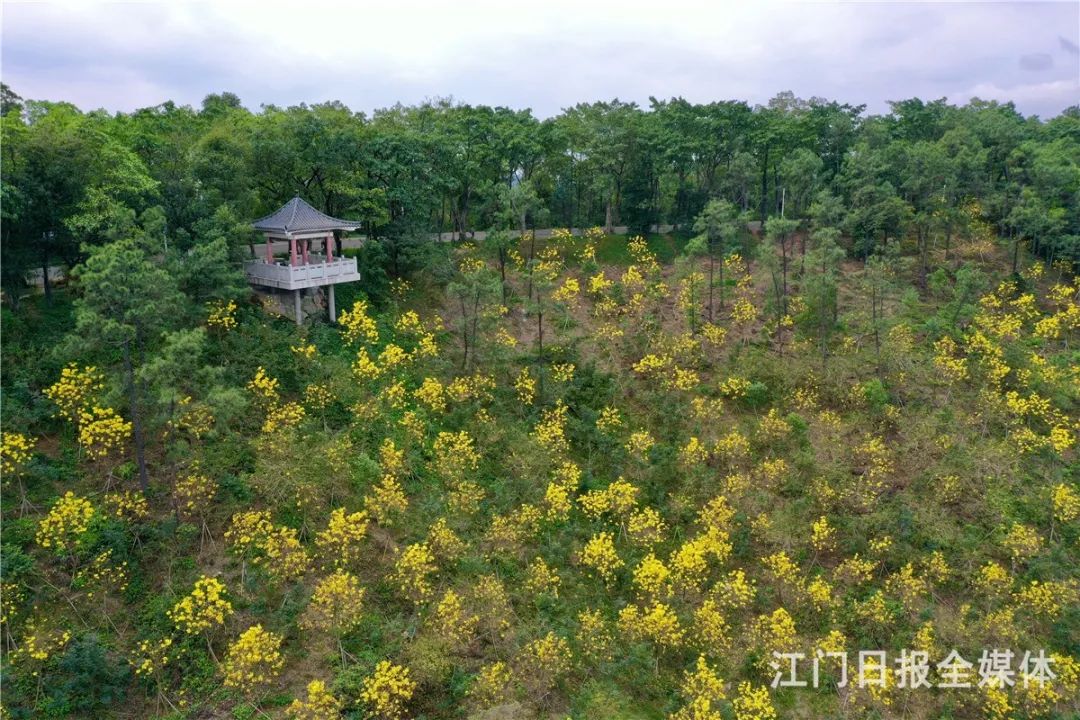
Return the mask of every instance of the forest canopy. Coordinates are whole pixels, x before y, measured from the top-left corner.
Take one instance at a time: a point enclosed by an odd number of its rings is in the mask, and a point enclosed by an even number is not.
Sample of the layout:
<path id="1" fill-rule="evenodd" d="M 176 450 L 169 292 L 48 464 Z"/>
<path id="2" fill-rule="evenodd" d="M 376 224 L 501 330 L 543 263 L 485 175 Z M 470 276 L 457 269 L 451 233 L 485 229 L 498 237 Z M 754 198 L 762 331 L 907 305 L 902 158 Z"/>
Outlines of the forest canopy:
<path id="1" fill-rule="evenodd" d="M 4 85 L 0 147 L 3 306 L 0 597 L 5 718 L 472 718 L 734 720 L 823 717 L 1027 720 L 1080 713 L 1080 350 L 1080 106 L 1048 119 L 1022 116 L 1011 103 L 898 100 L 881 116 L 852 105 L 782 93 L 766 104 L 670 100 L 585 102 L 542 120 L 529 111 L 438 101 L 358 113 L 339 103 L 247 109 L 233 93 L 209 94 L 198 109 L 172 103 L 116 114 L 21 98 Z M 272 292 L 248 284 L 243 264 L 265 262 L 251 223 L 297 196 L 358 230 L 326 237 L 326 253 L 358 263 L 360 281 L 337 284 L 337 316 L 280 317 Z M 808 686 L 780 687 L 792 657 Z"/>

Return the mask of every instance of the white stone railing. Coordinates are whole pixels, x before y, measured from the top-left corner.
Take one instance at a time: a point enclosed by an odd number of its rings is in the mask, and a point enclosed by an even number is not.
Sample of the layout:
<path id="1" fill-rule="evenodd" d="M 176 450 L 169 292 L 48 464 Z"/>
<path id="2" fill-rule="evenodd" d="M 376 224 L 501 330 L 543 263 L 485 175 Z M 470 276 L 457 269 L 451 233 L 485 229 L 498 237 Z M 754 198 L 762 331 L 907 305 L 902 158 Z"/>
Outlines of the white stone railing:
<path id="1" fill-rule="evenodd" d="M 336 258 L 331 262 L 310 262 L 306 265 L 300 264 L 293 266 L 286 263 L 268 263 L 264 260 L 254 260 L 245 262 L 245 273 L 249 281 L 254 284 L 287 289 L 297 289 L 359 280 L 356 258 Z M 311 260 L 322 260 L 320 256 Z"/>

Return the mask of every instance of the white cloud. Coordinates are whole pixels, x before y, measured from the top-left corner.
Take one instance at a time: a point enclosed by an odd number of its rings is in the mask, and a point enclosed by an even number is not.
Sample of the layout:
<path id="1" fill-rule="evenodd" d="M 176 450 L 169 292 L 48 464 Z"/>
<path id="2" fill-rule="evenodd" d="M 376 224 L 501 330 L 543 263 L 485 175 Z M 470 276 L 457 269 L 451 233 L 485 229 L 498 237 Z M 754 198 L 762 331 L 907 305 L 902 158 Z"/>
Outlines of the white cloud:
<path id="1" fill-rule="evenodd" d="M 250 106 L 340 99 L 359 111 L 449 94 L 463 101 L 529 107 L 546 116 L 576 102 L 615 97 L 645 103 L 649 95 L 683 95 L 695 101 L 740 98 L 759 104 L 783 89 L 869 105 L 872 112 L 886 109 L 885 101 L 913 96 L 962 98 L 980 87 L 1008 93 L 1025 112 L 1049 115 L 1062 110 L 1061 98 L 1074 90 L 1080 59 L 1065 46 L 1079 42 L 1080 7 L 1075 4 L 985 3 L 707 3 L 679 0 L 657 2 L 440 2 L 416 0 L 345 3 L 291 0 L 287 2 L 4 4 L 2 77 L 26 97 L 70 100 L 81 106 L 128 110 L 170 99 L 196 105 L 206 93 L 232 89 Z M 1021 56 L 1050 55 L 1045 67 L 1022 71 Z"/>

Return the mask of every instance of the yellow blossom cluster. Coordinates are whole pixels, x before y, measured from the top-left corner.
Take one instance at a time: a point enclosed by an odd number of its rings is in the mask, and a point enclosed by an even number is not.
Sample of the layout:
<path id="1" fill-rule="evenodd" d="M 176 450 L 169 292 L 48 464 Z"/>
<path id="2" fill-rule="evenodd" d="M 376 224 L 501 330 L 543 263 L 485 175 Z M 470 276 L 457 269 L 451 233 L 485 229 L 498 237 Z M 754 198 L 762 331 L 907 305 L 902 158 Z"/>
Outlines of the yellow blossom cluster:
<path id="1" fill-rule="evenodd" d="M 813 548 L 819 552 L 829 552 L 835 550 L 836 546 L 836 530 L 829 522 L 828 517 L 822 516 L 812 523 L 811 532 L 811 541 Z"/>
<path id="2" fill-rule="evenodd" d="M 1034 528 L 1018 523 L 1013 523 L 1001 541 L 1004 548 L 1009 551 L 1014 563 L 1031 557 L 1039 553 L 1043 545 L 1043 540 Z"/>
<path id="3" fill-rule="evenodd" d="M 147 640 L 140 641 L 133 656 L 128 660 L 137 677 L 145 677 L 154 675 L 167 666 L 171 659 L 169 655 L 173 641 L 169 636 L 157 641 Z"/>
<path id="4" fill-rule="evenodd" d="M 730 376 L 720 382 L 718 388 L 720 393 L 725 397 L 735 399 L 743 397 L 747 394 L 751 386 L 751 382 L 747 379 L 735 376 Z"/>
<path id="5" fill-rule="evenodd" d="M 426 377 L 422 382 L 419 388 L 414 391 L 413 395 L 419 402 L 427 407 L 433 412 L 444 412 L 447 407 L 447 400 L 444 386 L 440 381 L 434 378 Z"/>
<path id="6" fill-rule="evenodd" d="M 43 622 L 37 619 L 27 620 L 19 647 L 9 654 L 9 660 L 12 665 L 19 665 L 28 661 L 39 663 L 43 663 L 68 644 L 71 638 L 71 632 L 67 630 L 45 628 Z M 38 674 L 35 670 L 34 675 Z"/>
<path id="7" fill-rule="evenodd" d="M 62 370 L 59 380 L 44 391 L 45 395 L 57 405 L 60 416 L 72 422 L 79 422 L 84 409 L 89 406 L 94 395 L 104 387 L 104 376 L 95 366 L 86 366 L 80 367 L 71 363 Z"/>
<path id="8" fill-rule="evenodd" d="M 455 560 L 465 552 L 466 546 L 459 536 L 449 527 L 445 517 L 441 517 L 429 528 L 427 543 L 434 555 L 441 560 Z"/>
<path id="9" fill-rule="evenodd" d="M 655 439 L 648 430 L 640 430 L 632 433 L 625 444 L 626 450 L 641 461 L 645 460 L 648 453 L 656 444 Z"/>
<path id="10" fill-rule="evenodd" d="M 296 530 L 289 527 L 277 526 L 271 528 L 261 544 L 262 556 L 257 559 L 266 569 L 272 578 L 282 582 L 297 580 L 307 572 L 310 562 L 307 550 L 301 544 Z"/>
<path id="11" fill-rule="evenodd" d="M 373 714 L 386 720 L 397 720 L 403 716 L 406 704 L 412 698 L 417 686 L 416 682 L 412 680 L 408 668 L 384 660 L 378 663 L 372 675 L 364 679 L 360 698 L 371 707 Z"/>
<path id="12" fill-rule="evenodd" d="M 693 670 L 685 671 L 681 689 L 683 695 L 687 700 L 687 704 L 677 712 L 670 716 L 668 720 L 702 720 L 721 717 L 716 707 L 718 703 L 726 698 L 724 683 L 714 668 L 709 665 L 705 656 L 699 655 Z"/>
<path id="13" fill-rule="evenodd" d="M 478 616 L 470 614 L 466 611 L 460 595 L 451 589 L 446 592 L 436 605 L 431 622 L 441 637 L 451 643 L 460 646 L 465 646 L 472 640 L 479 621 Z"/>
<path id="14" fill-rule="evenodd" d="M 542 410 L 540 421 L 535 425 L 532 433 L 537 442 L 551 452 L 557 454 L 565 453 L 569 448 L 569 442 L 566 437 L 565 430 L 568 414 L 568 406 L 560 399 L 553 408 Z"/>
<path id="15" fill-rule="evenodd" d="M 648 640 L 661 649 L 673 649 L 681 644 L 685 636 L 685 631 L 673 609 L 665 603 L 657 601 L 644 609 L 634 605 L 628 605 L 619 612 L 618 623 L 623 633 L 632 638 Z"/>
<path id="16" fill-rule="evenodd" d="M 509 696 L 510 688 L 513 678 L 512 671 L 504 661 L 496 661 L 482 666 L 477 673 L 468 692 L 470 698 L 482 707 L 491 707 L 505 701 Z"/>
<path id="17" fill-rule="evenodd" d="M 89 500 L 77 496 L 69 490 L 52 507 L 46 516 L 40 522 L 34 539 L 42 548 L 53 551 L 58 554 L 64 554 L 72 552 L 77 548 L 90 528 L 96 512 Z"/>
<path id="18" fill-rule="evenodd" d="M 602 532 L 591 537 L 581 552 L 581 563 L 596 572 L 609 585 L 615 578 L 615 571 L 624 566 L 614 546 L 613 537 L 610 532 Z"/>
<path id="19" fill-rule="evenodd" d="M 418 605 L 426 601 L 431 595 L 433 591 L 431 577 L 436 571 L 435 557 L 427 543 L 413 543 L 400 552 L 395 562 L 392 578 L 404 595 Z"/>
<path id="20" fill-rule="evenodd" d="M 633 573 L 633 585 L 646 599 L 661 599 L 667 596 L 670 592 L 669 580 L 672 572 L 654 553 L 650 553 L 638 564 Z"/>
<path id="21" fill-rule="evenodd" d="M 592 518 L 597 519 L 606 513 L 620 519 L 626 518 L 635 508 L 640 488 L 620 477 L 602 490 L 592 490 L 578 497 L 578 501 L 584 513 Z"/>
<path id="22" fill-rule="evenodd" d="M 316 356 L 318 351 L 315 345 L 307 342 L 302 341 L 296 345 L 290 345 L 290 351 L 298 358 L 307 361 L 313 360 Z"/>
<path id="23" fill-rule="evenodd" d="M 670 354 L 654 354 L 650 353 L 642 357 L 638 362 L 633 365 L 633 370 L 641 376 L 656 382 L 664 389 L 692 390 L 699 384 L 699 376 L 695 371 L 679 366 L 674 356 Z"/>
<path id="24" fill-rule="evenodd" d="M 357 300 L 351 309 L 342 311 L 339 316 L 338 321 L 344 331 L 344 338 L 347 343 L 351 344 L 361 340 L 370 343 L 378 343 L 379 335 L 375 322 L 369 315 L 369 306 L 365 300 Z"/>
<path id="25" fill-rule="evenodd" d="M 363 616 L 363 603 L 366 591 L 360 585 L 358 578 L 346 571 L 338 570 L 317 582 L 310 602 L 299 624 L 304 628 L 339 633 L 343 633 L 358 625 Z"/>
<path id="26" fill-rule="evenodd" d="M 476 471 L 479 466 L 480 456 L 476 449 L 475 440 L 465 431 L 454 433 L 444 431 L 438 434 L 432 447 L 435 457 L 435 469 L 442 476 L 451 482 L 465 479 L 466 474 Z"/>
<path id="27" fill-rule="evenodd" d="M 177 602 L 169 612 L 168 616 L 177 628 L 190 635 L 204 632 L 224 623 L 233 612 L 232 603 L 225 597 L 226 588 L 218 579 L 203 575 L 195 584 L 192 592 Z"/>
<path id="28" fill-rule="evenodd" d="M 9 477 L 18 473 L 30 458 L 35 441 L 20 432 L 3 432 L 0 442 L 0 474 Z"/>
<path id="29" fill-rule="evenodd" d="M 566 277 L 564 281 L 552 294 L 552 299 L 557 302 L 563 303 L 569 305 L 574 305 L 580 293 L 580 284 L 577 278 L 571 277 Z"/>
<path id="30" fill-rule="evenodd" d="M 934 343 L 935 354 L 933 360 L 935 367 L 941 372 L 943 377 L 951 382 L 958 382 L 968 377 L 968 368 L 966 359 L 962 357 L 957 357 L 958 349 L 956 342 L 950 336 L 944 336 Z"/>
<path id="31" fill-rule="evenodd" d="M 612 432 L 623 425 L 621 413 L 618 408 L 611 406 L 607 406 L 602 409 L 600 414 L 596 421 L 597 430 L 603 433 L 608 433 Z"/>
<path id="32" fill-rule="evenodd" d="M 174 495 L 177 506 L 182 513 L 191 516 L 201 516 L 207 511 L 215 496 L 217 488 L 215 482 L 208 476 L 196 470 L 177 480 Z"/>
<path id="33" fill-rule="evenodd" d="M 267 435 L 285 432 L 295 427 L 303 420 L 306 415 L 304 407 L 295 401 L 272 405 L 268 411 L 262 427 L 262 432 Z"/>
<path id="34" fill-rule="evenodd" d="M 121 520 L 134 521 L 146 519 L 150 514 L 149 505 L 145 497 L 137 491 L 128 490 L 118 493 L 111 493 L 106 496 L 104 503 L 114 516 Z"/>
<path id="35" fill-rule="evenodd" d="M 367 533 L 369 518 L 366 511 L 347 513 L 344 508 L 337 508 L 331 512 L 326 528 L 316 535 L 315 543 L 323 557 L 335 566 L 339 567 L 351 565 L 359 559 L 361 551 L 361 544 Z"/>
<path id="36" fill-rule="evenodd" d="M 649 546 L 661 542 L 664 538 L 668 530 L 667 525 L 660 513 L 651 507 L 645 507 L 631 514 L 627 522 L 627 532 L 631 541 L 635 544 L 641 546 Z"/>
<path id="37" fill-rule="evenodd" d="M 285 709 L 286 715 L 290 720 L 339 720 L 343 707 L 343 703 L 333 695 L 322 680 L 312 680 L 306 687 L 307 698 L 303 699 L 297 698 Z"/>
<path id="38" fill-rule="evenodd" d="M 218 300 L 207 304 L 209 312 L 207 322 L 208 327 L 215 329 L 219 329 L 226 332 L 236 327 L 237 323 L 236 316 L 237 306 L 236 302 L 232 300 L 224 301 Z"/>
<path id="39" fill-rule="evenodd" d="M 79 425 L 78 440 L 81 447 L 90 459 L 102 459 L 125 444 L 131 436 L 132 422 L 124 421 L 113 409 L 96 406 L 81 410 L 79 416 Z"/>
<path id="40" fill-rule="evenodd" d="M 409 503 L 408 499 L 399 481 L 391 474 L 385 474 L 378 483 L 372 487 L 370 493 L 363 497 L 365 509 L 373 515 L 378 523 L 382 525 L 389 525 L 395 516 L 399 516 L 407 510 Z"/>
<path id="41" fill-rule="evenodd" d="M 546 563 L 539 555 L 527 565 L 524 587 L 531 593 L 536 595 L 545 594 L 557 598 L 561 579 L 557 571 Z"/>
<path id="42" fill-rule="evenodd" d="M 1070 486 L 1060 482 L 1052 488 L 1052 510 L 1055 521 L 1062 523 L 1069 523 L 1080 517 L 1080 494 Z"/>
<path id="43" fill-rule="evenodd" d="M 73 586 L 87 589 L 87 596 L 90 600 L 97 594 L 103 595 L 109 591 L 123 592 L 128 586 L 128 562 L 124 561 L 118 564 L 114 563 L 111 548 L 96 555 L 90 563 L 79 570 L 73 578 Z"/>
<path id="44" fill-rule="evenodd" d="M 178 429 L 186 433 L 195 440 L 201 439 L 210 433 L 214 428 L 215 420 L 213 410 L 206 402 L 194 402 L 190 396 L 185 396 L 178 402 L 175 418 L 169 422 L 169 427 Z"/>
<path id="45" fill-rule="evenodd" d="M 273 682 L 282 668 L 284 662 L 280 649 L 282 638 L 278 635 L 264 629 L 259 623 L 244 631 L 230 646 L 222 667 L 225 686 L 250 694 L 257 689 Z"/>
<path id="46" fill-rule="evenodd" d="M 759 615 L 755 620 L 751 629 L 751 636 L 757 648 L 762 650 L 765 664 L 771 661 L 773 652 L 793 652 L 796 648 L 796 627 L 793 619 L 786 609 L 780 607 L 770 614 Z"/>
<path id="47" fill-rule="evenodd" d="M 531 405 L 536 397 L 537 385 L 536 381 L 529 372 L 528 368 L 523 368 L 513 383 L 520 402 L 524 405 Z"/>
<path id="48" fill-rule="evenodd" d="M 278 380 L 269 376 L 263 367 L 258 367 L 254 378 L 248 383 L 247 388 L 255 397 L 258 402 L 265 406 L 271 406 L 277 404 L 279 397 L 278 384 Z"/>
<path id="49" fill-rule="evenodd" d="M 331 390 L 324 384 L 313 383 L 306 386 L 304 390 L 304 402 L 307 407 L 315 411 L 320 411 L 326 409 L 334 401 L 334 396 Z"/>
<path id="50" fill-rule="evenodd" d="M 520 677 L 529 684 L 543 692 L 547 691 L 559 677 L 570 670 L 572 658 L 572 652 L 568 640 L 549 631 L 545 636 L 531 641 L 523 647 L 520 658 Z"/>

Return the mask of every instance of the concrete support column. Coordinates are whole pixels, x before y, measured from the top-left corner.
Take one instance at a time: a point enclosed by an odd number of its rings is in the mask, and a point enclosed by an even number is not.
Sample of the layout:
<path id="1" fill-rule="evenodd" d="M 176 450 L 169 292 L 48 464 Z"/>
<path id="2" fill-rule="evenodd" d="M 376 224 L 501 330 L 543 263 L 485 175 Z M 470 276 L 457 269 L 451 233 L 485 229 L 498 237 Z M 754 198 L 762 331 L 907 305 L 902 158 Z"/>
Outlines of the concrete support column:
<path id="1" fill-rule="evenodd" d="M 295 267 L 297 264 L 297 246 L 295 238 L 289 238 L 290 248 L 290 265 Z"/>
<path id="2" fill-rule="evenodd" d="M 297 325 L 302 325 L 301 293 L 302 291 L 298 289 L 293 291 L 294 293 L 294 304 L 295 320 Z"/>
<path id="3" fill-rule="evenodd" d="M 334 285 L 332 284 L 327 286 L 328 294 L 328 307 L 330 323 L 332 324 L 336 323 L 336 313 L 335 294 Z"/>

